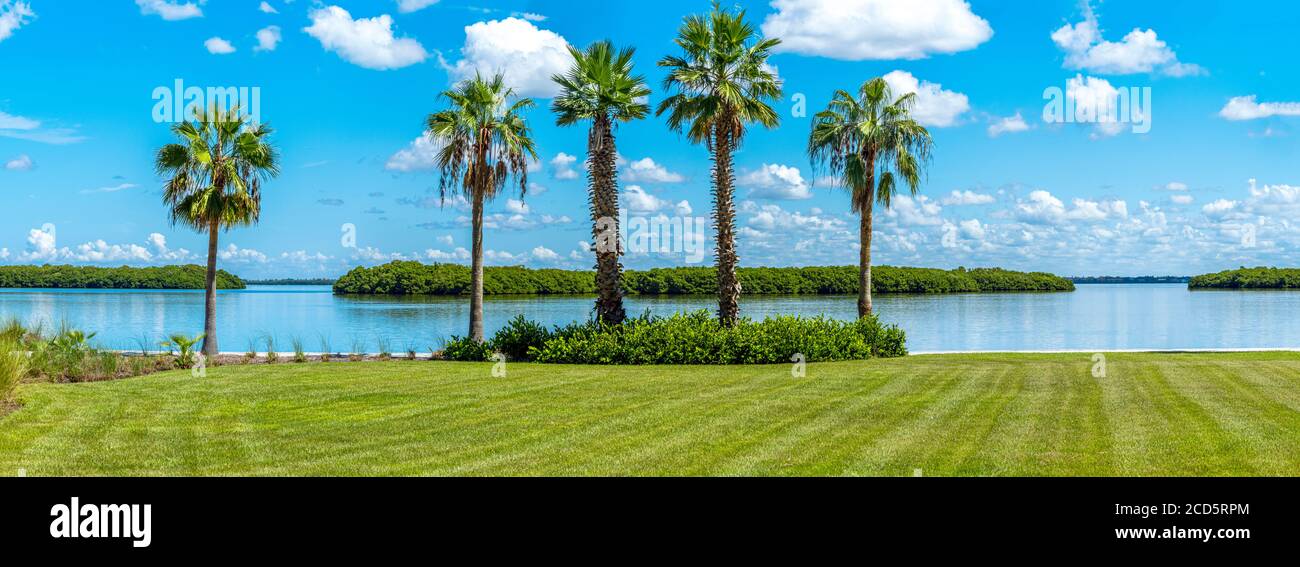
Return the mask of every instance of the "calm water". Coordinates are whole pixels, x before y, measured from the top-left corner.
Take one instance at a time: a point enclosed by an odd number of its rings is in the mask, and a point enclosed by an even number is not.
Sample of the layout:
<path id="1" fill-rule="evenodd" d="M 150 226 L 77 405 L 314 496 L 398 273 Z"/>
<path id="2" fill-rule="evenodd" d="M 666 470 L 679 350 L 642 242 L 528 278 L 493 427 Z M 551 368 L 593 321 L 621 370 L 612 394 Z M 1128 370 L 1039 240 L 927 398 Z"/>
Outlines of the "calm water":
<path id="1" fill-rule="evenodd" d="M 1075 293 L 1034 294 L 884 295 L 876 297 L 876 309 L 882 318 L 905 329 L 911 351 L 1233 348 L 1300 348 L 1300 291 L 1188 291 L 1183 284 L 1162 285 L 1081 285 Z M 300 337 L 309 351 L 320 351 L 320 336 L 328 336 L 333 352 L 349 352 L 358 342 L 373 353 L 383 339 L 395 353 L 411 347 L 423 352 L 454 334 L 465 334 L 469 302 L 463 298 L 336 298 L 326 286 L 256 286 L 246 290 L 219 293 L 219 335 L 222 351 L 243 352 L 251 341 L 273 334 L 280 352 L 291 350 L 290 339 Z M 203 292 L 72 290 L 0 290 L 0 317 L 56 325 L 62 321 L 98 334 L 95 341 L 108 348 L 135 349 L 143 340 L 153 347 L 167 334 L 178 331 L 196 334 L 202 330 Z M 585 297 L 538 298 L 531 297 L 489 298 L 485 308 L 487 332 L 492 333 L 517 313 L 552 325 L 588 318 L 593 299 Z M 854 296 L 797 297 L 743 297 L 743 314 L 757 318 L 774 314 L 824 315 L 848 320 L 857 316 Z M 666 314 L 678 311 L 716 308 L 711 297 L 631 298 L 628 312 Z"/>

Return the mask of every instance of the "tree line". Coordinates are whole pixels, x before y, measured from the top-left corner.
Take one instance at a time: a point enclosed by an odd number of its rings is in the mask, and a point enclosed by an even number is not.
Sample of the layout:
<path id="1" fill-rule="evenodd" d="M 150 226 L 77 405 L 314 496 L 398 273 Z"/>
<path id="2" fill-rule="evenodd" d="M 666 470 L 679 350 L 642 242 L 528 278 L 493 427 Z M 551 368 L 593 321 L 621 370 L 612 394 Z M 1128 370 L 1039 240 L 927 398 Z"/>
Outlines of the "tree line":
<path id="1" fill-rule="evenodd" d="M 1075 287 L 1069 280 L 1050 274 L 1018 272 L 994 268 L 943 270 L 937 269 L 880 266 L 873 269 L 872 291 L 876 293 L 964 293 L 1010 291 L 1072 291 Z M 472 293 L 471 268 L 454 264 L 426 264 L 410 261 L 397 261 L 385 265 L 355 268 L 335 283 L 334 292 L 341 295 L 432 295 L 457 296 Z M 859 293 L 859 269 L 854 266 L 820 267 L 738 268 L 737 274 L 743 293 L 749 295 L 853 295 Z M 598 275 L 589 271 L 515 267 L 489 267 L 484 270 L 483 291 L 486 295 L 574 295 L 595 294 L 599 291 Z M 675 267 L 622 271 L 622 288 L 625 293 L 640 295 L 703 295 L 716 293 L 718 283 L 716 270 L 708 267 Z"/>
<path id="2" fill-rule="evenodd" d="M 205 289 L 206 275 L 204 267 L 193 265 L 150 267 L 100 267 L 57 265 L 37 266 L 0 266 L 0 288 L 146 289 Z M 244 289 L 247 285 L 241 278 L 220 269 L 215 275 L 215 286 L 220 289 Z"/>

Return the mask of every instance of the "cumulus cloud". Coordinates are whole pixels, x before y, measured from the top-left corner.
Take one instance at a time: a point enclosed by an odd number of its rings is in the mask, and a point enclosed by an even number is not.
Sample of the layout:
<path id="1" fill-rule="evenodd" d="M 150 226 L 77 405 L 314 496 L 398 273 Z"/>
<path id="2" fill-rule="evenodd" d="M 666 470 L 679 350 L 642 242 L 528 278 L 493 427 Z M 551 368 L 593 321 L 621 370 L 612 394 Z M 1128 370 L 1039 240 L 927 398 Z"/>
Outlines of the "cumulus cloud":
<path id="1" fill-rule="evenodd" d="M 136 0 L 136 4 L 140 9 L 142 15 L 156 15 L 165 20 L 172 21 L 189 19 L 204 16 L 201 9 L 195 2 L 180 2 L 172 0 Z"/>
<path id="2" fill-rule="evenodd" d="M 5 163 L 5 169 L 11 171 L 28 171 L 34 168 L 35 165 L 30 156 L 23 154 Z"/>
<path id="3" fill-rule="evenodd" d="M 579 158 L 560 151 L 550 162 L 553 177 L 560 180 L 570 180 L 578 178 L 578 174 L 574 166 Z"/>
<path id="4" fill-rule="evenodd" d="M 208 39 L 203 43 L 209 53 L 214 54 L 222 55 L 234 53 L 236 49 L 229 41 L 219 37 L 213 37 Z"/>
<path id="5" fill-rule="evenodd" d="M 274 51 L 282 39 L 281 27 L 272 25 L 257 31 L 255 35 L 258 45 L 253 49 L 256 51 Z"/>
<path id="6" fill-rule="evenodd" d="M 1080 198 L 1073 199 L 1071 207 L 1067 208 L 1061 200 L 1045 190 L 1035 190 L 1029 194 L 1028 198 L 1017 202 L 1013 211 L 1019 220 L 1031 223 L 1059 225 L 1071 220 L 1091 222 L 1128 218 L 1127 202 L 1120 200 L 1092 200 Z"/>
<path id="7" fill-rule="evenodd" d="M 270 3 L 266 1 L 262 1 L 259 6 L 259 11 L 269 14 L 277 14 L 279 13 L 277 9 L 273 7 Z"/>
<path id="8" fill-rule="evenodd" d="M 2 0 L 0 4 L 0 43 L 12 36 L 14 32 L 23 26 L 36 16 L 29 3 L 24 1 L 13 2 L 12 0 Z"/>
<path id="9" fill-rule="evenodd" d="M 1021 113 L 1017 112 L 1014 116 L 997 118 L 988 126 L 987 132 L 990 137 L 997 137 L 1006 133 L 1014 133 L 1027 131 L 1031 128 L 1025 121 Z"/>
<path id="10" fill-rule="evenodd" d="M 1082 123 L 1091 123 L 1094 127 L 1094 137 L 1116 136 L 1131 126 L 1120 120 L 1118 113 L 1119 90 L 1112 86 L 1110 82 L 1104 79 L 1079 74 L 1067 81 L 1066 97 L 1074 103 L 1078 121 Z M 1132 105 L 1129 110 L 1134 114 L 1131 119 L 1133 123 L 1141 123 L 1145 118 L 1137 114 L 1142 110 L 1136 105 Z"/>
<path id="11" fill-rule="evenodd" d="M 184 248 L 175 249 L 169 248 L 165 237 L 159 233 L 152 233 L 148 236 L 144 245 L 131 243 L 123 244 L 110 244 L 101 238 L 72 247 L 57 247 L 55 231 L 48 227 L 44 229 L 33 229 L 29 231 L 26 250 L 15 257 L 22 262 L 64 262 L 98 264 L 111 263 L 141 264 L 145 263 L 186 261 L 192 259 L 194 255 Z"/>
<path id="12" fill-rule="evenodd" d="M 348 11 L 338 6 L 329 6 L 312 10 L 309 14 L 312 25 L 304 29 L 306 33 L 317 39 L 326 50 L 335 52 L 344 60 L 367 69 L 382 70 L 397 69 L 423 62 L 429 55 L 416 39 L 396 37 L 393 30 L 393 18 L 386 14 L 371 18 L 354 19 Z"/>
<path id="13" fill-rule="evenodd" d="M 972 49 L 988 40 L 994 33 L 988 22 L 973 13 L 968 1 L 958 0 L 773 0 L 772 5 L 776 11 L 765 19 L 762 29 L 766 36 L 782 38 L 780 51 L 847 60 L 921 59 L 933 54 L 953 53 Z"/>
<path id="14" fill-rule="evenodd" d="M 941 200 L 941 205 L 950 206 L 983 205 L 990 204 L 995 202 L 995 198 L 991 195 L 977 193 L 969 190 L 955 190 Z"/>
<path id="15" fill-rule="evenodd" d="M 754 198 L 781 200 L 803 200 L 812 198 L 812 191 L 802 176 L 799 168 L 778 164 L 765 164 L 760 168 L 741 176 L 738 180 L 739 186 L 750 189 L 749 197 Z"/>
<path id="16" fill-rule="evenodd" d="M 1197 65 L 1180 63 L 1172 49 L 1163 41 L 1158 38 L 1155 30 L 1135 28 L 1117 43 L 1103 39 L 1097 18 L 1090 4 L 1086 0 L 1083 4 L 1085 20 L 1063 26 L 1051 34 L 1052 41 L 1066 54 L 1064 64 L 1066 68 L 1089 71 L 1104 74 L 1127 74 L 1159 72 L 1169 76 L 1184 76 L 1202 74 L 1203 70 Z"/>
<path id="17" fill-rule="evenodd" d="M 889 85 L 895 97 L 910 93 L 916 93 L 916 98 L 912 113 L 913 118 L 923 125 L 937 127 L 947 127 L 957 124 L 958 118 L 970 108 L 968 97 L 963 94 L 942 89 L 940 84 L 919 80 L 908 72 L 897 70 L 886 74 L 883 78 Z"/>
<path id="18" fill-rule="evenodd" d="M 1185 205 L 1191 204 L 1194 200 L 1194 197 L 1190 195 L 1174 195 L 1170 197 L 1170 201 L 1176 204 Z"/>
<path id="19" fill-rule="evenodd" d="M 680 183 L 686 179 L 681 175 L 670 171 L 649 157 L 627 163 L 621 177 L 625 181 L 636 183 Z"/>
<path id="20" fill-rule="evenodd" d="M 255 249 L 241 248 L 234 244 L 229 244 L 226 248 L 219 251 L 218 257 L 222 262 L 241 263 L 265 263 L 268 259 L 267 255 Z"/>
<path id="21" fill-rule="evenodd" d="M 385 165 L 385 170 L 405 173 L 431 169 L 435 167 L 437 154 L 442 145 L 427 131 L 425 134 L 415 139 L 405 148 L 391 155 Z"/>
<path id="22" fill-rule="evenodd" d="M 461 51 L 461 59 L 453 64 L 443 61 L 443 65 L 454 80 L 473 78 L 476 73 L 487 75 L 502 73 L 506 81 L 519 96 L 549 98 L 558 93 L 559 86 L 551 80 L 552 76 L 566 72 L 572 61 L 567 49 L 568 43 L 563 37 L 551 31 L 538 28 L 532 23 L 523 19 L 511 17 L 506 19 L 475 23 L 465 28 L 466 38 Z"/>
<path id="23" fill-rule="evenodd" d="M 1232 97 L 1220 111 L 1219 115 L 1227 120 L 1238 121 L 1249 120 L 1279 116 L 1300 116 L 1300 102 L 1257 102 L 1257 95 Z"/>

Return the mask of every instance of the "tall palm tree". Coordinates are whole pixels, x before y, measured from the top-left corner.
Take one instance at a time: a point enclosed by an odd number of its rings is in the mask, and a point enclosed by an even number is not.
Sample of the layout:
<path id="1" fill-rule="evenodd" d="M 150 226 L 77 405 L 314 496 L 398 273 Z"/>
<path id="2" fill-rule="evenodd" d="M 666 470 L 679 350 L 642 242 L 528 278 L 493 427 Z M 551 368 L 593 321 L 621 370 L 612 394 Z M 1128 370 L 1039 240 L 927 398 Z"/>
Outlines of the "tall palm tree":
<path id="1" fill-rule="evenodd" d="M 622 323 L 626 316 L 623 301 L 620 229 L 617 178 L 617 151 L 613 132 L 615 124 L 645 118 L 649 112 L 649 105 L 644 102 L 651 92 L 642 76 L 633 74 L 634 47 L 616 51 L 611 41 L 601 41 L 592 44 L 584 51 L 569 46 L 574 62 L 566 74 L 552 77 L 562 90 L 551 105 L 558 126 L 570 126 L 585 120 L 591 123 L 588 134 L 588 177 L 594 248 L 597 261 L 597 293 L 596 312 L 598 320 L 612 324 Z"/>
<path id="2" fill-rule="evenodd" d="M 484 339 L 482 306 L 483 302 L 483 226 L 485 201 L 493 199 L 506 187 L 512 177 L 517 180 L 521 198 L 526 194 L 528 164 L 538 157 L 523 113 L 534 107 L 534 102 L 527 98 L 517 99 L 513 90 L 507 87 L 501 74 L 488 78 L 478 76 L 461 82 L 439 95 L 448 101 L 450 108 L 427 116 L 427 128 L 435 143 L 441 144 L 436 159 L 441 175 L 440 192 L 444 203 L 449 193 L 460 193 L 472 204 L 472 249 L 470 339 L 481 343 Z"/>
<path id="3" fill-rule="evenodd" d="M 205 283 L 205 314 L 203 352 L 205 356 L 215 356 L 219 353 L 216 329 L 216 282 L 219 232 L 239 226 L 251 226 L 260 220 L 262 183 L 279 174 L 277 151 L 269 140 L 272 131 L 267 125 L 248 122 L 238 108 L 226 110 L 216 107 L 207 111 L 199 111 L 194 121 L 178 122 L 171 130 L 180 142 L 163 146 L 157 153 L 155 167 L 158 174 L 167 178 L 162 199 L 169 208 L 171 223 L 183 225 L 208 234 L 208 253 Z"/>
<path id="4" fill-rule="evenodd" d="M 896 98 L 884 78 L 874 78 L 860 86 L 857 97 L 843 90 L 837 91 L 826 109 L 815 116 L 808 146 L 808 152 L 814 168 L 828 170 L 840 186 L 850 190 L 852 210 L 860 215 L 860 266 L 858 311 L 861 318 L 872 314 L 871 275 L 871 253 L 874 203 L 889 208 L 901 181 L 915 196 L 932 152 L 933 142 L 928 130 L 910 117 L 916 97 L 912 92 Z"/>
<path id="5" fill-rule="evenodd" d="M 745 20 L 745 12 L 724 11 L 715 3 L 711 14 L 689 16 L 684 21 L 674 42 L 682 49 L 682 56 L 667 56 L 658 63 L 670 71 L 663 88 L 676 92 L 658 105 L 657 115 L 668 113 L 667 123 L 672 130 L 685 133 L 692 143 L 703 143 L 713 155 L 714 226 L 717 233 L 716 262 L 718 274 L 719 318 L 724 325 L 733 325 L 738 319 L 741 288 L 736 273 L 734 189 L 733 154 L 741 144 L 748 125 L 755 123 L 771 129 L 779 124 L 779 116 L 769 104 L 782 98 L 781 82 L 765 63 L 780 39 L 759 37 L 754 27 Z"/>

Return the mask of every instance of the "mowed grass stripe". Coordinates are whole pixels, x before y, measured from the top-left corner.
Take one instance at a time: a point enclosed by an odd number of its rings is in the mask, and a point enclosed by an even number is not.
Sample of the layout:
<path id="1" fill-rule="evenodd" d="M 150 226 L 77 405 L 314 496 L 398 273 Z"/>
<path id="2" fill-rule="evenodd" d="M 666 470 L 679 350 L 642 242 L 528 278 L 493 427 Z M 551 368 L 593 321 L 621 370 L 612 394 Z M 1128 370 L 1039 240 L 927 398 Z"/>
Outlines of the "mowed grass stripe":
<path id="1" fill-rule="evenodd" d="M 83 475 L 909 475 L 918 467 L 926 475 L 1296 475 L 1300 460 L 1300 355 L 1280 353 L 1210 354 L 1125 354 L 1107 355 L 1107 377 L 1091 377 L 1091 355 L 951 355 L 811 365 L 805 378 L 791 378 L 788 367 L 598 367 L 509 364 L 506 377 L 493 378 L 490 365 L 412 362 L 221 367 L 200 379 L 181 372 L 119 382 L 73 385 L 33 384 L 20 388 L 24 408 L 0 420 L 0 474 Z"/>

